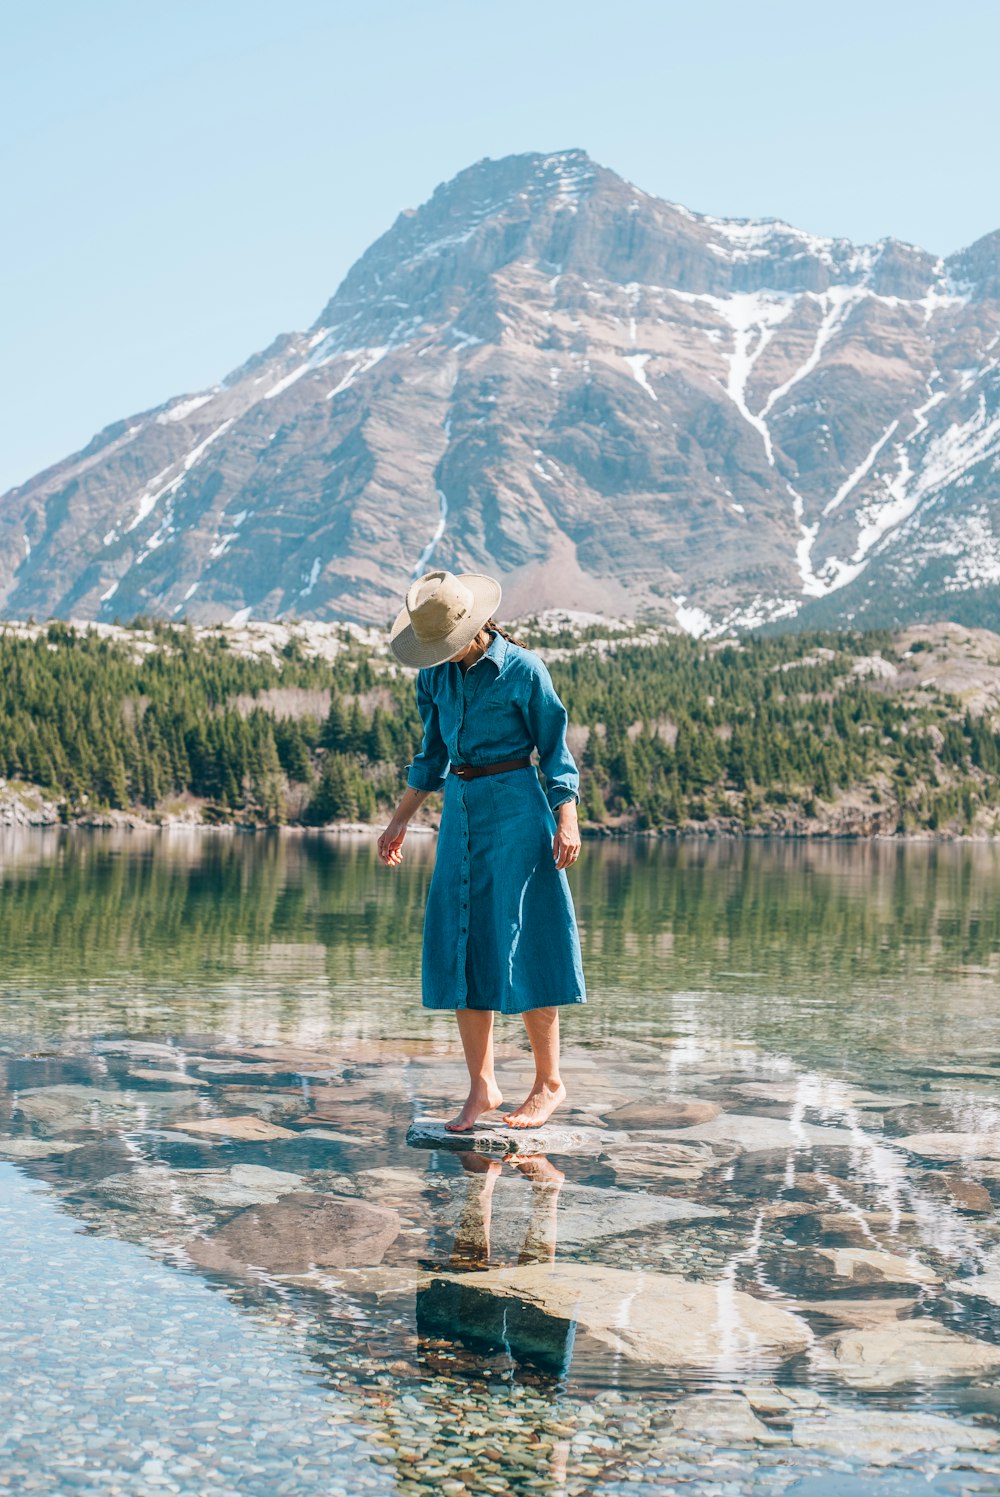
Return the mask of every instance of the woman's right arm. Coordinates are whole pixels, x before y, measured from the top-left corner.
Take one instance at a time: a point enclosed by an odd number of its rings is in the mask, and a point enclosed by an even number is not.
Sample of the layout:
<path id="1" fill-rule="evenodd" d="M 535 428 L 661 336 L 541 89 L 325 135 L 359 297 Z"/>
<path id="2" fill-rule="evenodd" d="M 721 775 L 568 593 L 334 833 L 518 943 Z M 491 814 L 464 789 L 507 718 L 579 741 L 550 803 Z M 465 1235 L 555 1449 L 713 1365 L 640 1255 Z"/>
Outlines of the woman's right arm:
<path id="1" fill-rule="evenodd" d="M 421 669 L 416 677 L 416 699 L 423 726 L 422 746 L 407 768 L 407 787 L 388 826 L 378 839 L 378 855 L 387 866 L 395 866 L 402 860 L 401 847 L 409 820 L 429 794 L 442 787 L 449 758 L 439 727 L 437 709 Z"/>
<path id="2" fill-rule="evenodd" d="M 388 826 L 378 839 L 378 853 L 381 860 L 388 866 L 397 866 L 402 860 L 401 847 L 409 821 L 430 792 L 415 789 L 408 786 L 399 803 Z"/>

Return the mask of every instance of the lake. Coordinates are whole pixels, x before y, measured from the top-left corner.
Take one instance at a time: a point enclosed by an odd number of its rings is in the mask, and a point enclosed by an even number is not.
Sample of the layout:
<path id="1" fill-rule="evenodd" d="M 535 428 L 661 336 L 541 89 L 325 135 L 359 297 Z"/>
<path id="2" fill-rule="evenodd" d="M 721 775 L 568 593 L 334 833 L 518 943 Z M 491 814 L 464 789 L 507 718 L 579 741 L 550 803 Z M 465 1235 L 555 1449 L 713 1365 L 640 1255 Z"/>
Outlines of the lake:
<path id="1" fill-rule="evenodd" d="M 407 1143 L 414 1118 L 449 1116 L 465 1092 L 453 1017 L 419 1007 L 420 926 L 435 840 L 411 833 L 400 869 L 380 865 L 371 838 L 292 833 L 51 831 L 0 833 L 0 1239 L 5 1289 L 0 1317 L 0 1491 L 203 1494 L 722 1493 L 998 1492 L 1000 1472 L 1000 848 L 988 844 L 588 841 L 572 872 L 590 1002 L 564 1012 L 565 1145 L 517 1157 Z M 518 1019 L 498 1017 L 498 1075 L 512 1105 L 527 1091 L 531 1061 Z"/>

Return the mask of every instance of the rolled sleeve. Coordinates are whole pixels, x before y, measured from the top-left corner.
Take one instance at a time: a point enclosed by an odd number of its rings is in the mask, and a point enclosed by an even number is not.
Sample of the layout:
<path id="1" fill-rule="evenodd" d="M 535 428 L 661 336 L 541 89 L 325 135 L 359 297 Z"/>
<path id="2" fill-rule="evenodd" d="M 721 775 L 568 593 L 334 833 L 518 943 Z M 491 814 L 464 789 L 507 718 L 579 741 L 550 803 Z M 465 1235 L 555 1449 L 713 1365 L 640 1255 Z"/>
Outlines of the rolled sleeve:
<path id="1" fill-rule="evenodd" d="M 421 748 L 407 767 L 407 785 L 417 790 L 431 792 L 442 788 L 449 759 L 448 751 L 442 737 L 439 724 L 437 707 L 426 685 L 424 674 L 421 669 L 416 677 L 416 699 L 423 726 L 423 735 Z"/>
<path id="2" fill-rule="evenodd" d="M 579 802 L 579 771 L 566 743 L 568 716 L 544 663 L 540 662 L 533 673 L 525 710 L 526 721 L 539 752 L 539 766 L 545 776 L 547 800 L 551 809 L 569 800 Z"/>

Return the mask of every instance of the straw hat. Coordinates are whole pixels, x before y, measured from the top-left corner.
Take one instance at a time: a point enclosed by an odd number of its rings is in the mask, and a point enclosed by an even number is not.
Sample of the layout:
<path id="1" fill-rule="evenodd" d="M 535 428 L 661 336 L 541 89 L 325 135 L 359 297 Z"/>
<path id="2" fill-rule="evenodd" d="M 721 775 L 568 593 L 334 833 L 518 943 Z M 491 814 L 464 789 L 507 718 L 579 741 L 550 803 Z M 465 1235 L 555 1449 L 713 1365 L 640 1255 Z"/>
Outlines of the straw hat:
<path id="1" fill-rule="evenodd" d="M 405 605 L 396 618 L 390 630 L 390 646 L 397 658 L 408 666 L 425 667 L 443 663 L 469 645 L 493 613 L 501 598 L 501 585 L 490 576 L 474 573 L 455 574 L 449 571 L 439 570 L 426 573 L 411 584 L 406 594 Z"/>

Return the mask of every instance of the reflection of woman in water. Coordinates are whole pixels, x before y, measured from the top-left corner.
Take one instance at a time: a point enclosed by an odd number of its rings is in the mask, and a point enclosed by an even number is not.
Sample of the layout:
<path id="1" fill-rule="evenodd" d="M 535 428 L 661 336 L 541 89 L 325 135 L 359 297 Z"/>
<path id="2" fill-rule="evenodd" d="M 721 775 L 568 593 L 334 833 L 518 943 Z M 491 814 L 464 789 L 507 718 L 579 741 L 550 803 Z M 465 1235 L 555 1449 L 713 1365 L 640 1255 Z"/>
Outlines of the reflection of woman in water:
<path id="1" fill-rule="evenodd" d="M 455 1236 L 450 1262 L 453 1269 L 484 1269 L 490 1266 L 491 1250 L 492 1200 L 495 1186 L 502 1173 L 502 1162 L 471 1150 L 463 1150 L 458 1157 L 469 1178 L 469 1188 Z M 557 1242 L 557 1206 L 560 1189 L 566 1177 L 543 1155 L 508 1155 L 505 1160 L 532 1184 L 531 1213 L 518 1259 L 519 1264 L 554 1261 Z"/>
<path id="2" fill-rule="evenodd" d="M 423 920 L 422 1001 L 427 1008 L 455 1010 L 470 1077 L 470 1092 L 460 1112 L 445 1125 L 452 1131 L 471 1131 L 480 1115 L 498 1108 L 503 1100 L 494 1073 L 493 1014 L 522 1014 L 534 1057 L 535 1079 L 527 1098 L 502 1120 L 513 1127 L 539 1127 L 567 1096 L 559 1070 L 559 1007 L 587 1001 L 578 930 L 566 868 L 577 860 L 581 845 L 577 816 L 579 773 L 566 744 L 567 714 L 541 658 L 501 628 L 492 615 L 501 595 L 499 583 L 487 576 L 433 570 L 413 583 L 391 631 L 391 649 L 404 664 L 417 667 L 416 696 L 423 725 L 422 747 L 408 767 L 407 788 L 377 848 L 387 866 L 398 865 L 408 822 L 429 792 L 444 789 L 435 865 Z M 544 793 L 529 755 L 536 746 L 546 785 Z"/>

